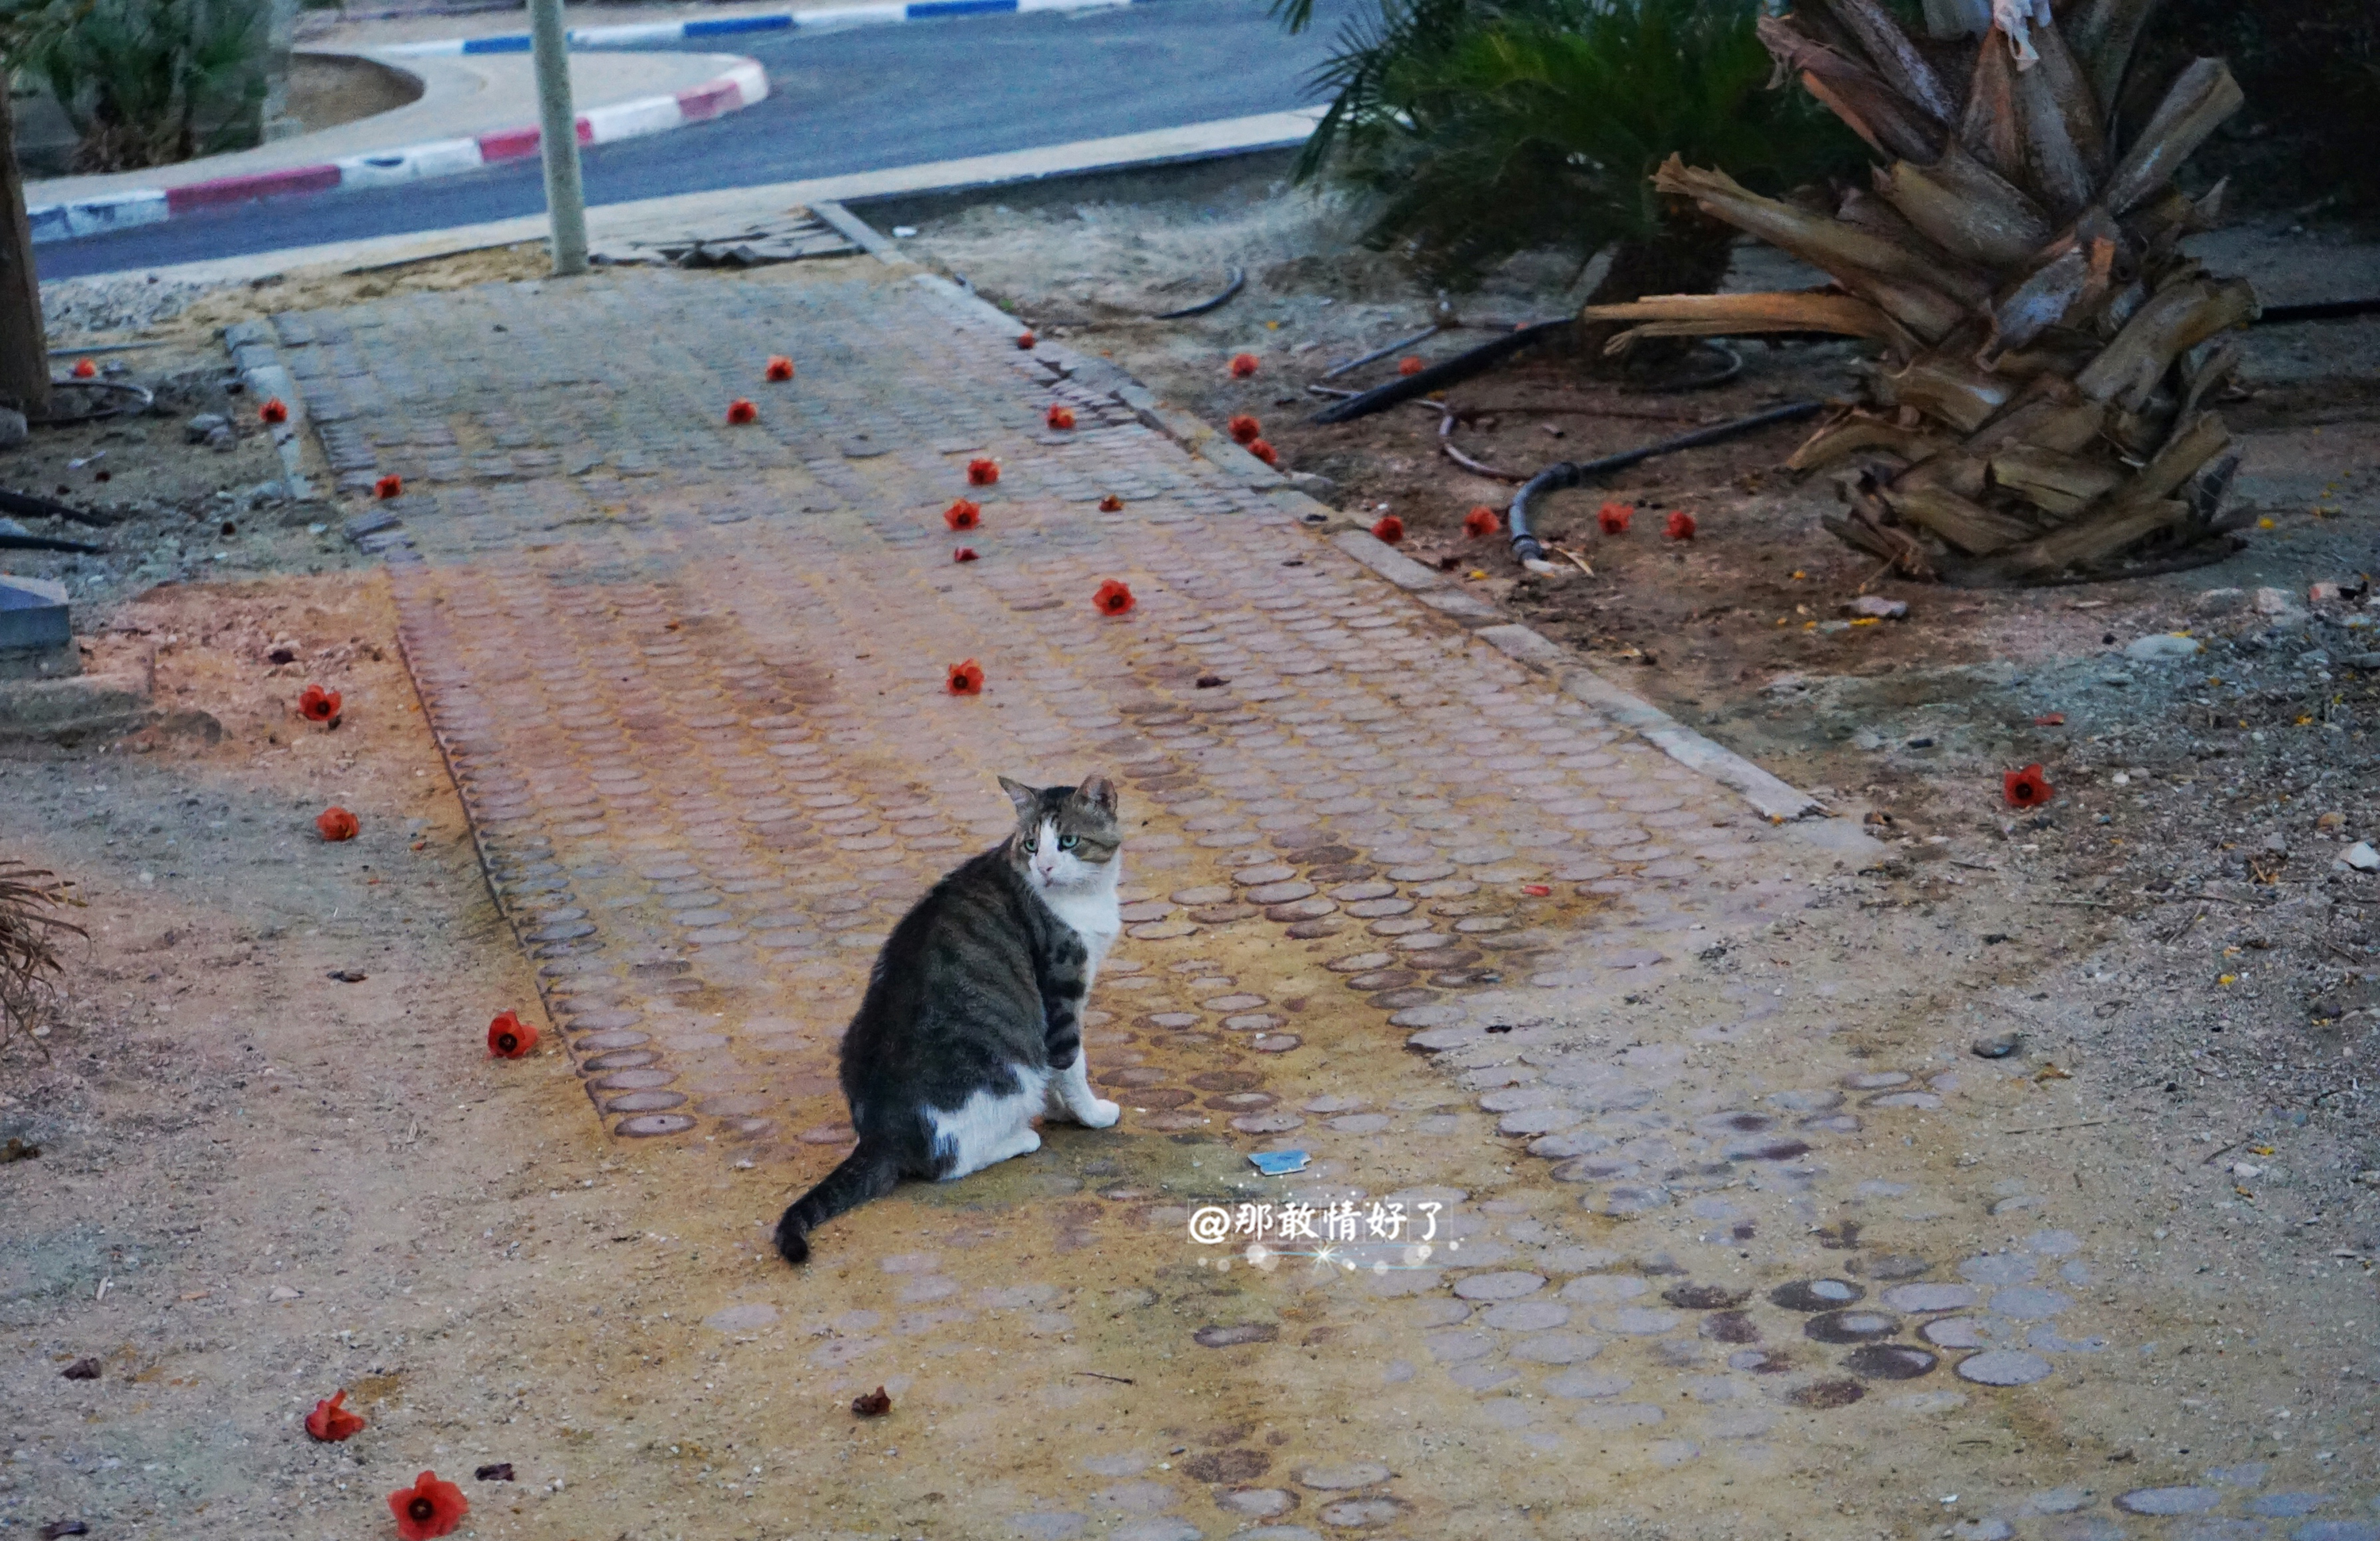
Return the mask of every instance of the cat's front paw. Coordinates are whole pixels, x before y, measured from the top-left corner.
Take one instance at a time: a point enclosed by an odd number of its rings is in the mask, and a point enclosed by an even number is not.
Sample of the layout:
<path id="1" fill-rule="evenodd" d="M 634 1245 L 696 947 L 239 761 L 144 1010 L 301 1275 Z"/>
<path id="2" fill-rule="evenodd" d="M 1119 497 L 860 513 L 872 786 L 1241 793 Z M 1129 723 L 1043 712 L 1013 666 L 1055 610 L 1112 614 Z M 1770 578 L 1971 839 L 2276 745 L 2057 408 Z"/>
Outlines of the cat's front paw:
<path id="1" fill-rule="evenodd" d="M 1095 1099 L 1082 1121 L 1085 1126 L 1092 1128 L 1106 1128 L 1113 1125 L 1120 1120 L 1120 1107 L 1116 1102 L 1101 1099 Z"/>

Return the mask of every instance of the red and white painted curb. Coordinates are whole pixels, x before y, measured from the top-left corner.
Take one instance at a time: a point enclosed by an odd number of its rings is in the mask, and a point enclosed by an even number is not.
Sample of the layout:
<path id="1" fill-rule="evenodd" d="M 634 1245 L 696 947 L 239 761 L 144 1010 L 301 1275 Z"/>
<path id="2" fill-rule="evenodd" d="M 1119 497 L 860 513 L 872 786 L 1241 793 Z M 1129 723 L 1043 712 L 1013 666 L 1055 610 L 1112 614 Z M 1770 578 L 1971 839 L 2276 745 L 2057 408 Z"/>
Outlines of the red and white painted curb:
<path id="1" fill-rule="evenodd" d="M 283 168 L 157 189 L 142 189 L 27 209 L 34 244 L 78 238 L 158 223 L 197 212 L 282 196 L 350 188 L 387 187 L 449 176 L 539 154 L 541 131 L 533 127 L 420 143 L 313 165 Z M 766 71 L 757 60 L 743 57 L 722 75 L 677 93 L 640 98 L 592 109 L 577 118 L 577 139 L 582 147 L 653 134 L 724 115 L 765 100 L 770 91 Z"/>

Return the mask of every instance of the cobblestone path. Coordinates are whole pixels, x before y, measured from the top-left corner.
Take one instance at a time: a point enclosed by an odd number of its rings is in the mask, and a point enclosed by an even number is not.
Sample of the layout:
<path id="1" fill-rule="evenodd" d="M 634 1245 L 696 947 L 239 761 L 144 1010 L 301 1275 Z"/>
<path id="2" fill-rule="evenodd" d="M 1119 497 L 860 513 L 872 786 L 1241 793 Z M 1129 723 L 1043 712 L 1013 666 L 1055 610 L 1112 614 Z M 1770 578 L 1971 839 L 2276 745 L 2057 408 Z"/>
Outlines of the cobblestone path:
<path id="1" fill-rule="evenodd" d="M 934 876 L 1009 826 L 995 772 L 1039 782 L 1117 775 L 1129 816 L 1127 938 L 1102 974 L 1087 1040 L 1094 1076 L 1127 1110 L 1115 1132 L 1057 1129 L 1040 1154 L 949 1187 L 914 1187 L 824 1229 L 809 1270 L 676 1284 L 743 1352 L 739 1395 L 800 1422 L 881 1382 L 912 1419 L 854 1459 L 820 1454 L 807 1494 L 758 1514 L 731 1484 L 685 1534 L 1191 1536 L 1702 1535 L 2373 1541 L 2368 1452 L 2325 1470 L 2242 1433 L 2232 1450 L 2118 1457 L 2112 1423 L 2183 1376 L 2150 1340 L 2180 1311 L 2092 1197 L 1963 1154 L 2042 1097 L 1937 1033 L 1864 1021 L 1857 960 L 1815 973 L 1768 967 L 1762 938 L 1851 881 L 1833 861 L 1297 526 L 1297 501 L 1185 452 L 941 295 L 872 263 L 745 276 L 602 275 L 571 290 L 500 287 L 279 319 L 284 354 L 344 484 L 404 478 L 387 528 L 405 648 L 510 914 L 605 1131 L 715 1151 L 753 1236 L 846 1147 L 833 1045 L 885 929 Z M 980 697 L 949 695 L 945 670 L 972 658 L 988 676 Z M 982 528 L 954 536 L 942 511 L 962 494 L 982 504 Z M 1296 1175 L 1260 1176 L 1250 1154 L 1306 1151 Z M 1108 578 L 1138 597 L 1122 617 L 1093 609 Z M 1289 1206 L 1313 1206 L 1314 1236 L 1280 1233 Z M 793 382 L 761 382 L 769 353 L 798 360 Z"/>

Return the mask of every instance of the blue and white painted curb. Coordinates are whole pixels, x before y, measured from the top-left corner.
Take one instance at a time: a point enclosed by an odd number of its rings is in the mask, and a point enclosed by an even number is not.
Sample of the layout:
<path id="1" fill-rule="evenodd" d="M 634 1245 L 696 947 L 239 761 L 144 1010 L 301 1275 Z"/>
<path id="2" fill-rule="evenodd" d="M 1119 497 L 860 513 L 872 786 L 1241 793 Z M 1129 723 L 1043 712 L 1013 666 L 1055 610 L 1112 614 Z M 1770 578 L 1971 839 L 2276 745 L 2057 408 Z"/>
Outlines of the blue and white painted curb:
<path id="1" fill-rule="evenodd" d="M 701 42 L 745 34 L 832 30 L 849 27 L 985 15 L 1118 8 L 1152 0 L 909 0 L 898 3 L 829 7 L 706 19 L 576 29 L 566 34 L 572 49 L 631 48 L 679 42 Z M 527 32 L 468 39 L 453 39 L 393 45 L 376 52 L 410 56 L 458 55 L 530 52 L 532 40 Z"/>
<path id="2" fill-rule="evenodd" d="M 139 189 L 80 200 L 27 208 L 33 244 L 44 244 L 147 225 L 204 210 L 283 196 L 352 188 L 388 187 L 463 173 L 535 155 L 540 151 L 540 130 L 532 127 L 431 141 L 313 165 L 286 167 L 156 189 Z M 583 146 L 613 142 L 716 118 L 765 100 L 771 87 L 760 63 L 745 57 L 722 75 L 685 91 L 632 100 L 589 110 L 577 118 L 577 140 Z"/>

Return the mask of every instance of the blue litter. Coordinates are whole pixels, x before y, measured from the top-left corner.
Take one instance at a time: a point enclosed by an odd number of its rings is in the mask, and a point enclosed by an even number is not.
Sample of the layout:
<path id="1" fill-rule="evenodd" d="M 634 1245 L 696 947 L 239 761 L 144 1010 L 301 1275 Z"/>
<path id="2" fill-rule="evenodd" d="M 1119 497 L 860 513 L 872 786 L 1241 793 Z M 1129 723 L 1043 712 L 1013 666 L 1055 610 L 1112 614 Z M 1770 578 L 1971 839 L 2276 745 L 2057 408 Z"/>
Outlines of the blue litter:
<path id="1" fill-rule="evenodd" d="M 1261 1174 L 1271 1176 L 1289 1175 L 1304 1170 L 1309 1163 L 1309 1154 L 1302 1149 L 1255 1153 L 1248 1158 Z"/>

